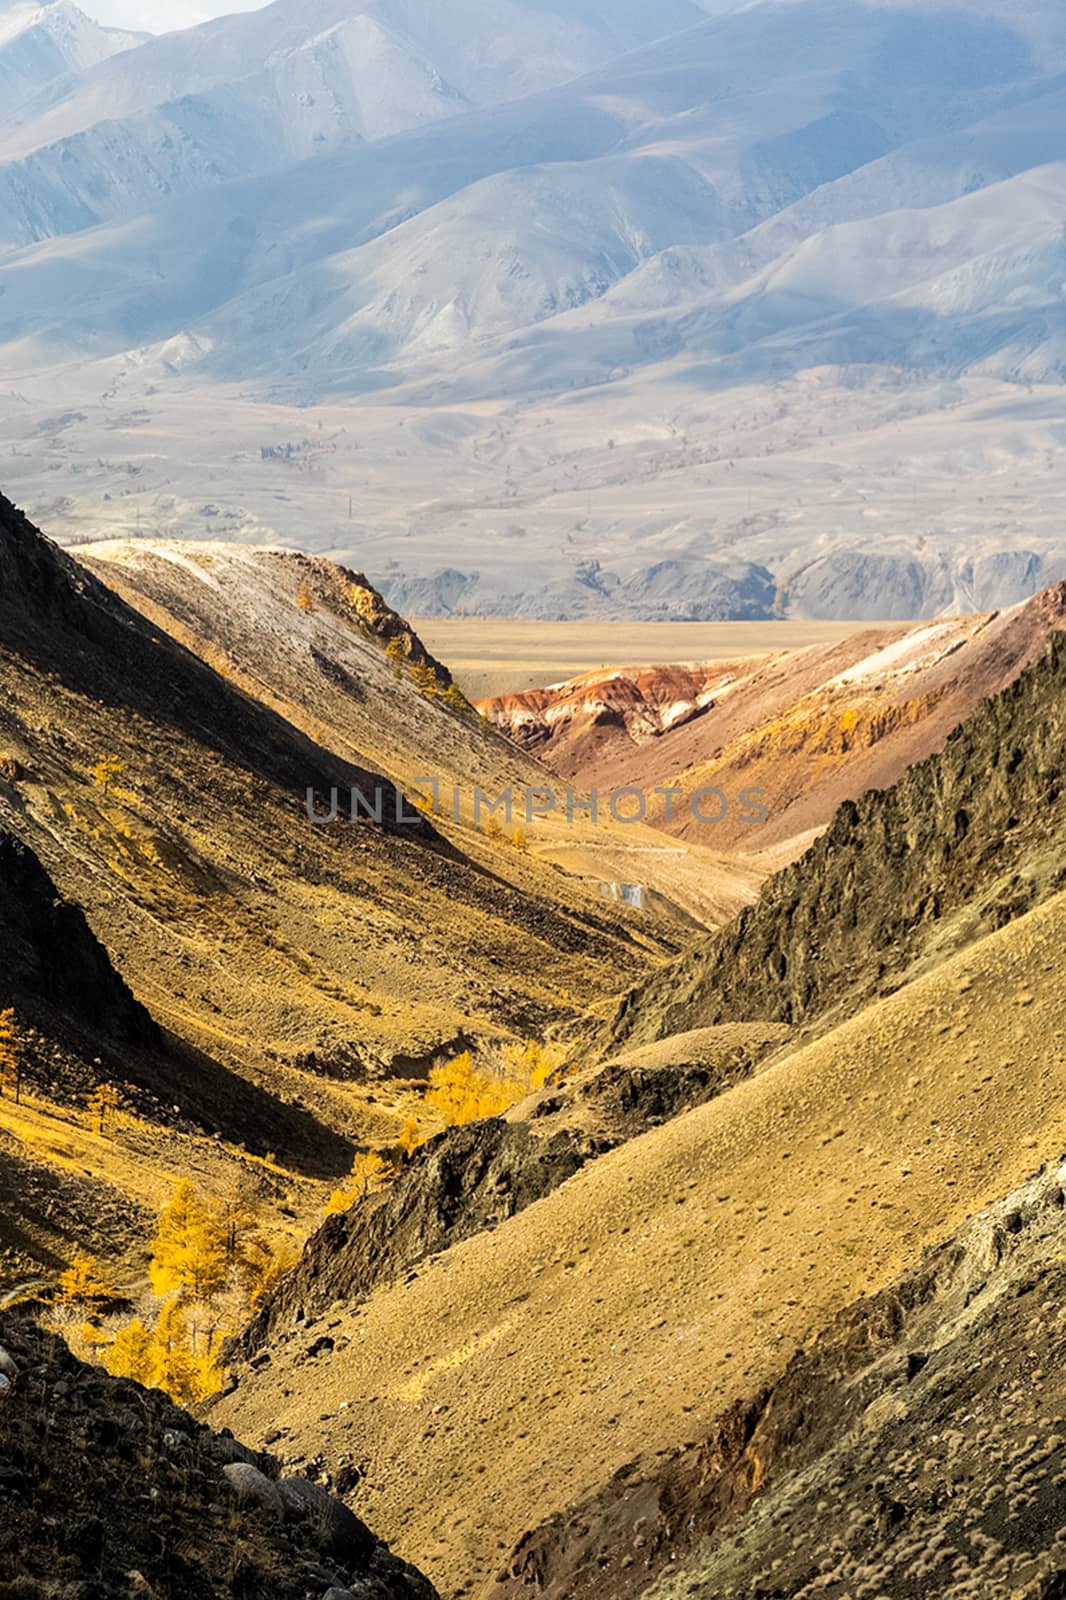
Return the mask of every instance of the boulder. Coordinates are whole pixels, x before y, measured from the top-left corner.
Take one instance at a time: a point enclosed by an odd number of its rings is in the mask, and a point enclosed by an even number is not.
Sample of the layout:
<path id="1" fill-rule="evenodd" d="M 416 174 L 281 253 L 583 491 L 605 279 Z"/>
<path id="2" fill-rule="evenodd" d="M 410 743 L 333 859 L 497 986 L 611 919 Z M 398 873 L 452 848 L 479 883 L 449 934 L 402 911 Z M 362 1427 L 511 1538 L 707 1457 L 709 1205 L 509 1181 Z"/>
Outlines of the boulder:
<path id="1" fill-rule="evenodd" d="M 277 1485 L 285 1507 L 292 1515 L 307 1518 L 317 1527 L 323 1550 L 341 1565 L 349 1568 L 366 1562 L 376 1548 L 376 1540 L 368 1528 L 350 1509 L 320 1486 L 306 1478 L 282 1478 Z"/>
<path id="2" fill-rule="evenodd" d="M 261 1506 L 280 1519 L 284 1516 L 286 1503 L 277 1485 L 256 1467 L 246 1462 L 239 1462 L 226 1464 L 222 1470 L 223 1476 L 240 1503 Z"/>

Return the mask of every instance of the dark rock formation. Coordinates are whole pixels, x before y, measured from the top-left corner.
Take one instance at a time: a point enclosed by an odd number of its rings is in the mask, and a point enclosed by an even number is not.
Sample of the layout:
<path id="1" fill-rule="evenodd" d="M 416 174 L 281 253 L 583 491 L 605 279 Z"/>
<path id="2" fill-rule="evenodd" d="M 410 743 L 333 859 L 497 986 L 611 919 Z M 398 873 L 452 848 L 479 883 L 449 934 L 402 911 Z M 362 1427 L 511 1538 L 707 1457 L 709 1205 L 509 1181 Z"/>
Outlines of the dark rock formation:
<path id="1" fill-rule="evenodd" d="M 949 738 L 943 752 L 911 768 L 895 786 L 841 805 L 828 830 L 804 857 L 769 881 L 757 903 L 711 939 L 631 990 L 618 1006 L 599 1045 L 603 1055 L 687 1029 L 733 1020 L 775 1020 L 795 1025 L 830 1011 L 837 1003 L 896 988 L 927 954 L 944 953 L 1009 922 L 1066 885 L 1066 635 L 1052 634 L 1043 656 L 1003 693 L 988 701 Z"/>
<path id="2" fill-rule="evenodd" d="M 331 1588 L 349 1592 L 359 1600 L 437 1600 L 430 1582 L 390 1553 L 349 1510 L 311 1482 L 278 1478 L 278 1463 L 200 1425 L 161 1394 L 84 1366 L 58 1340 L 12 1312 L 0 1319 L 0 1592 L 29 1600 L 77 1596 L 81 1600 L 124 1600 L 150 1596 L 200 1600 L 316 1600 Z M 274 1497 L 244 1495 L 226 1474 L 237 1462 L 248 1476 L 270 1485 Z"/>

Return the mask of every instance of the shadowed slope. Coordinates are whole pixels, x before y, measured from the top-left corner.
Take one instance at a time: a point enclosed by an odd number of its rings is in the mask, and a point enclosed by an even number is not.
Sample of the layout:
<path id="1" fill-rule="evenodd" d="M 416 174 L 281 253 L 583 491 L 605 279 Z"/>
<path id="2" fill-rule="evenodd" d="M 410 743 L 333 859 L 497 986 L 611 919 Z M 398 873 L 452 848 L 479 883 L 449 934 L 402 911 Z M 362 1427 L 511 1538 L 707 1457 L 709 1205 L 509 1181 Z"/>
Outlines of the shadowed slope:
<path id="1" fill-rule="evenodd" d="M 351 1437 L 360 1437 L 372 1464 L 355 1500 L 436 1576 L 446 1594 L 482 1594 L 521 1533 L 598 1489 L 635 1456 L 679 1447 L 784 1369 L 793 1353 L 856 1297 L 888 1287 L 927 1244 L 942 1243 L 973 1211 L 1003 1195 L 1066 1136 L 1066 1009 L 1059 953 L 1066 937 L 1066 900 L 1061 896 L 715 1100 L 595 1161 L 560 1189 L 495 1230 L 447 1252 L 401 1286 L 378 1290 L 354 1316 L 336 1308 L 272 1348 L 269 1362 L 222 1404 L 221 1415 L 249 1431 L 278 1430 L 296 1459 L 321 1453 L 335 1471 Z"/>

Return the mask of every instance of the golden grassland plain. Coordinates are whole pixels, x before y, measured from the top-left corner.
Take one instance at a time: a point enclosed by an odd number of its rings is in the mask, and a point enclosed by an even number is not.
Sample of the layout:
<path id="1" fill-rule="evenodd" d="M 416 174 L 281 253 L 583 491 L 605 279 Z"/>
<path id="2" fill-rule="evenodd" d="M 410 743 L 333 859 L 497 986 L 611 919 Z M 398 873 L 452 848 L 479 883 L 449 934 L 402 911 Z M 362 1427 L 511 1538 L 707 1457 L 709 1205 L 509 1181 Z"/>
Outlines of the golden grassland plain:
<path id="1" fill-rule="evenodd" d="M 592 670 L 737 659 L 843 640 L 856 632 L 889 624 L 833 621 L 685 622 L 646 623 L 585 621 L 553 622 L 482 617 L 411 619 L 427 648 L 450 668 L 468 697 L 476 699 L 553 684 Z"/>
<path id="2" fill-rule="evenodd" d="M 522 1533 L 592 1491 L 634 1458 L 700 1437 L 735 1400 L 755 1394 L 839 1309 L 894 1282 L 910 1262 L 1061 1151 L 1066 1131 L 1066 1002 L 1057 955 L 1066 936 L 1066 896 L 1059 897 L 813 1042 L 784 1049 L 770 1067 L 719 1097 L 614 1151 L 508 1222 L 429 1263 L 404 1284 L 381 1288 L 356 1313 L 331 1317 L 331 1349 L 316 1360 L 313 1394 L 287 1384 L 295 1348 L 274 1364 L 279 1377 L 243 1386 L 220 1406 L 221 1419 L 244 1437 L 282 1428 L 287 1447 L 335 1460 L 355 1443 L 373 1465 L 356 1508 L 449 1596 L 480 1596 Z M 315 1341 L 314 1324 L 292 1335 L 297 1347 Z"/>

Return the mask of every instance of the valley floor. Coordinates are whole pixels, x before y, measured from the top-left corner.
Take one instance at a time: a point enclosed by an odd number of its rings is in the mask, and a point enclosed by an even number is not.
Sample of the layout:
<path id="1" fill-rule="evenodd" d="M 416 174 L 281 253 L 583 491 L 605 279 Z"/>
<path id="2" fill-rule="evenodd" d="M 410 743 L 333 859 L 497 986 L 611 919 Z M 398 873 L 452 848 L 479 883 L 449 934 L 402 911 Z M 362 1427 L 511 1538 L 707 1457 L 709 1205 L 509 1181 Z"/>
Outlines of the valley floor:
<path id="1" fill-rule="evenodd" d="M 419 618 L 413 623 L 429 650 L 447 663 L 467 695 L 474 700 L 546 686 L 597 668 L 616 669 L 634 665 L 732 660 L 843 640 L 874 624 L 842 621 L 718 622 L 549 622 L 485 617 Z"/>

